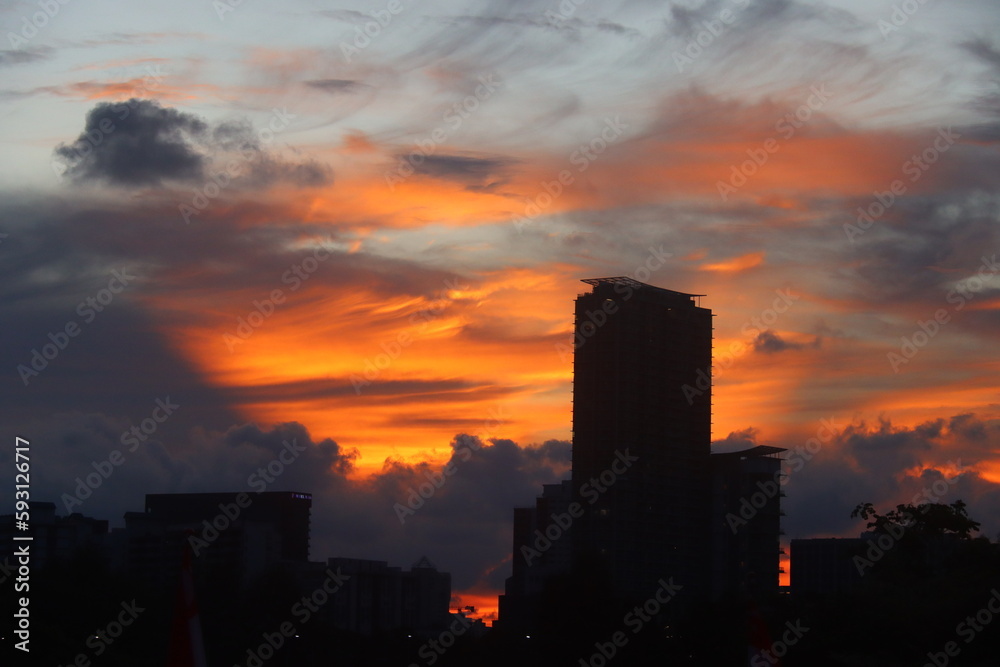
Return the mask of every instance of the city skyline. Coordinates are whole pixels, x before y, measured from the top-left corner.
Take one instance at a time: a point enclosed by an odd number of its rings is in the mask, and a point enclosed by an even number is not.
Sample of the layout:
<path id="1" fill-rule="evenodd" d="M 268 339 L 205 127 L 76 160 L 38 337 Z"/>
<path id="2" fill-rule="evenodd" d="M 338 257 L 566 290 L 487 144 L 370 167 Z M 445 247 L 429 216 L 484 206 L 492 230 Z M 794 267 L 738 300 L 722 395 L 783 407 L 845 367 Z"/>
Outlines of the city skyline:
<path id="1" fill-rule="evenodd" d="M 786 449 L 790 469 L 783 527 L 790 538 L 858 535 L 850 510 L 863 501 L 885 508 L 917 499 L 965 500 L 989 537 L 1000 534 L 1000 369 L 995 351 L 1000 313 L 1000 216 L 996 197 L 1000 13 L 993 2 L 914 3 L 914 12 L 897 14 L 896 2 L 547 2 L 343 3 L 323 9 L 302 1 L 267 7 L 191 1 L 161 6 L 19 2 L 0 8 L 4 152 L 0 156 L 0 281 L 3 438 L 33 443 L 32 498 L 117 523 L 149 493 L 305 491 L 314 498 L 313 548 L 317 553 L 409 563 L 424 555 L 452 575 L 456 602 L 491 611 L 510 571 L 511 508 L 531 505 L 543 486 L 568 478 L 572 454 L 573 301 L 587 276 L 618 276 L 700 297 L 714 317 L 713 367 L 681 390 L 692 402 L 713 396 L 712 452 L 764 446 Z M 4 478 L 13 480 L 12 454 L 0 449 Z"/>

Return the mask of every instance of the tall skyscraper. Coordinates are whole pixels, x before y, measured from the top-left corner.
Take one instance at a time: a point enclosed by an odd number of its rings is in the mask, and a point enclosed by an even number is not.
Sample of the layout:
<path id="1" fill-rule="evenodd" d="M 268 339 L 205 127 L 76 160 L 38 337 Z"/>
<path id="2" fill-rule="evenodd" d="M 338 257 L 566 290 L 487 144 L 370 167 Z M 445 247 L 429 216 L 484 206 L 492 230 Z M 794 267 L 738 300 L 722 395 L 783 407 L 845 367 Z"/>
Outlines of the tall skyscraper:
<path id="1" fill-rule="evenodd" d="M 608 581 L 612 595 L 622 601 L 643 601 L 657 589 L 659 579 L 673 578 L 688 599 L 705 594 L 709 574 L 711 506 L 709 471 L 711 416 L 712 311 L 698 306 L 698 296 L 655 287 L 624 277 L 583 280 L 594 288 L 576 298 L 575 329 L 572 484 L 575 499 L 584 507 L 584 514 L 573 527 L 574 560 Z"/>

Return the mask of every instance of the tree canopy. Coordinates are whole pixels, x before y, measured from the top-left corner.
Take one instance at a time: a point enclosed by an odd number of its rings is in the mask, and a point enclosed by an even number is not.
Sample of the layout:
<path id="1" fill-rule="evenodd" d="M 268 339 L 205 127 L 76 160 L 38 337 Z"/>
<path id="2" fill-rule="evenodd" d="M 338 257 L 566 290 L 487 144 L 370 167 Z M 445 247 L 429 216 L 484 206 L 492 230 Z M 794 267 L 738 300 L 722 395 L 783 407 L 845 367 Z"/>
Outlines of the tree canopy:
<path id="1" fill-rule="evenodd" d="M 964 501 L 957 500 L 949 505 L 941 503 L 909 504 L 898 504 L 895 509 L 882 514 L 878 513 L 871 502 L 857 505 L 851 514 L 852 518 L 860 518 L 867 521 L 868 529 L 881 533 L 899 533 L 901 529 L 914 536 L 923 536 L 927 537 L 952 535 L 965 539 L 972 539 L 972 533 L 979 531 L 980 523 L 971 519 L 968 515 Z"/>

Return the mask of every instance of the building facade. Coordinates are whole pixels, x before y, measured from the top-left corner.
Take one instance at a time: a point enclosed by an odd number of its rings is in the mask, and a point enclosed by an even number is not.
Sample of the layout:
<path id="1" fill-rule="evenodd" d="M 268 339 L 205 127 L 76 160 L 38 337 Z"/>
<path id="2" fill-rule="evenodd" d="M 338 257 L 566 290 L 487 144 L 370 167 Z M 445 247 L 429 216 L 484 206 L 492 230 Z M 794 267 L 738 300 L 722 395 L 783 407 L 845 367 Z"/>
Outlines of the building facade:
<path id="1" fill-rule="evenodd" d="M 698 306 L 698 295 L 671 291 L 621 277 L 583 280 L 594 288 L 576 299 L 574 336 L 573 437 L 572 479 L 574 498 L 586 508 L 574 531 L 574 558 L 608 580 L 614 598 L 643 601 L 656 589 L 660 578 L 672 578 L 685 587 L 686 598 L 706 593 L 710 545 L 709 461 L 711 436 L 711 403 L 712 311 Z M 624 454 L 632 463 L 624 471 L 618 462 Z"/>
<path id="2" fill-rule="evenodd" d="M 862 582 L 862 575 L 853 558 L 864 554 L 869 542 L 861 538 L 812 538 L 790 540 L 791 560 L 790 586 L 796 595 L 809 594 L 824 594 L 829 595 L 850 593 L 859 589 Z"/>
<path id="3" fill-rule="evenodd" d="M 741 451 L 718 453 L 711 455 L 713 520 L 712 559 L 712 592 L 715 599 L 725 595 L 747 595 L 754 597 L 777 592 L 779 587 L 781 546 L 780 541 L 783 491 L 780 454 L 786 449 L 766 446 L 758 446 Z"/>
<path id="4" fill-rule="evenodd" d="M 412 565 L 409 571 L 389 566 L 387 561 L 346 558 L 330 558 L 327 563 L 329 570 L 346 576 L 345 586 L 335 594 L 323 612 L 329 615 L 333 627 L 368 637 L 404 633 L 430 636 L 441 632 L 450 622 L 451 577 L 449 573 L 439 572 L 425 556 Z"/>
<path id="5" fill-rule="evenodd" d="M 506 627 L 529 631 L 539 625 L 548 595 L 552 594 L 553 584 L 559 578 L 568 576 L 572 570 L 573 542 L 572 535 L 574 518 L 570 513 L 570 505 L 573 501 L 572 484 L 569 479 L 559 483 L 543 485 L 543 495 L 536 499 L 535 507 L 514 509 L 512 575 L 505 582 L 505 592 L 499 599 L 499 615 Z"/>

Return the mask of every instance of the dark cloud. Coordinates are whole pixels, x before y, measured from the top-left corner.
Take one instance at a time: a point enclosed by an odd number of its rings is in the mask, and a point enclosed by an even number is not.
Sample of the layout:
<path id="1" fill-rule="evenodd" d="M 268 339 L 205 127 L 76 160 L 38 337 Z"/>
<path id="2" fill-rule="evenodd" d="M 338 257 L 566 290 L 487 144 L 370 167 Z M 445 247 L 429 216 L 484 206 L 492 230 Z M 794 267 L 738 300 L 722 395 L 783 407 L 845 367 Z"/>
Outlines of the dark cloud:
<path id="1" fill-rule="evenodd" d="M 162 106 L 157 101 L 134 98 L 122 103 L 101 103 L 88 113 L 83 133 L 71 145 L 61 144 L 53 152 L 66 166 L 66 175 L 81 183 L 91 181 L 131 187 L 205 183 L 212 175 L 229 170 L 229 165 L 235 164 L 239 171 L 228 176 L 228 188 L 254 190 L 281 183 L 302 187 L 314 187 L 332 182 L 332 173 L 328 167 L 312 160 L 288 161 L 281 158 L 267 145 L 274 135 L 274 128 L 269 124 L 267 139 L 248 120 L 226 121 L 213 127 L 195 115 Z M 288 125 L 289 119 L 276 114 L 271 120 L 279 120 L 278 128 Z"/>
<path id="2" fill-rule="evenodd" d="M 318 10 L 317 14 L 339 21 L 350 22 L 355 23 L 369 21 L 373 19 L 370 15 L 356 10 L 341 9 L 339 10 Z"/>
<path id="3" fill-rule="evenodd" d="M 994 45 L 992 41 L 984 38 L 977 38 L 963 43 L 962 47 L 972 54 L 979 58 L 993 67 L 1000 73 L 1000 48 Z"/>
<path id="4" fill-rule="evenodd" d="M 858 299 L 893 310 L 916 307 L 918 314 L 924 316 L 940 308 L 952 309 L 952 305 L 947 300 L 955 282 L 975 275 L 983 266 L 984 251 L 989 256 L 1000 248 L 1000 229 L 995 203 L 981 193 L 970 192 L 901 198 L 853 244 L 854 266 L 854 290 Z M 986 179 L 995 180 L 995 174 L 969 174 L 969 181 Z M 987 280 L 986 288 L 974 298 L 987 299 L 992 288 Z M 961 173 L 973 166 L 970 162 L 960 168 Z M 962 314 L 965 320 L 973 319 L 972 314 Z M 871 200 L 858 205 L 869 206 Z"/>
<path id="5" fill-rule="evenodd" d="M 849 12 L 825 6 L 817 6 L 791 0 L 759 0 L 753 1 L 711 0 L 694 7 L 672 5 L 668 30 L 684 40 L 689 40 L 706 29 L 707 24 L 712 23 L 716 29 L 751 35 L 762 30 L 770 30 L 772 36 L 777 24 L 804 23 L 814 21 L 835 25 L 842 29 L 856 28 L 862 25 L 861 20 Z M 728 10 L 729 20 L 723 24 L 719 15 Z"/>
<path id="6" fill-rule="evenodd" d="M 364 392 L 366 396 L 377 396 L 380 403 L 387 404 L 403 401 L 414 395 L 423 395 L 427 401 L 451 401 L 456 394 L 476 397 L 482 400 L 496 400 L 516 390 L 489 385 L 482 386 L 471 381 L 459 378 L 437 380 L 418 379 L 404 380 L 381 380 L 365 387 Z M 271 400 L 287 400 L 291 401 L 322 398 L 330 399 L 357 396 L 357 390 L 348 377 L 304 380 L 283 384 L 264 383 L 233 389 L 233 396 L 246 403 L 256 403 Z"/>
<path id="7" fill-rule="evenodd" d="M 334 94 L 341 93 L 352 93 L 365 85 L 356 80 L 332 79 L 319 79 L 304 82 L 306 85 L 313 88 Z"/>
<path id="8" fill-rule="evenodd" d="M 51 57 L 53 50 L 49 47 L 43 47 L 39 48 L 29 49 L 0 50 L 0 67 L 17 65 L 29 63 L 47 59 Z"/>
<path id="9" fill-rule="evenodd" d="M 939 434 L 927 429 L 917 430 L 894 428 L 889 420 L 885 419 L 872 429 L 865 424 L 849 426 L 840 436 L 846 450 L 860 465 L 863 469 L 871 471 L 903 471 L 921 463 L 932 449 Z"/>
<path id="10" fill-rule="evenodd" d="M 635 29 L 607 19 L 584 19 L 577 16 L 576 6 L 567 5 L 573 9 L 565 10 L 563 5 L 557 5 L 543 12 L 525 13 L 508 16 L 492 15 L 475 16 L 471 15 L 456 16 L 448 19 L 456 25 L 471 25 L 483 32 L 492 31 L 496 33 L 512 28 L 536 28 L 560 32 L 565 37 L 574 41 L 581 40 L 584 30 L 595 30 L 611 34 L 633 38 L 640 38 L 643 34 Z"/>
<path id="11" fill-rule="evenodd" d="M 158 102 L 133 98 L 124 103 L 101 103 L 88 113 L 84 130 L 72 144 L 59 144 L 54 153 L 67 164 L 67 175 L 78 180 L 100 181 L 126 186 L 159 185 L 164 181 L 192 182 L 202 178 L 206 158 L 197 148 L 208 129 L 207 124 L 195 115 L 160 106 Z"/>
<path id="12" fill-rule="evenodd" d="M 643 34 L 637 30 L 625 26 L 621 24 L 604 19 L 601 19 L 594 24 L 597 29 L 606 32 L 618 35 L 626 36 L 634 38 L 640 38 Z"/>
<path id="13" fill-rule="evenodd" d="M 444 180 L 452 180 L 474 188 L 481 188 L 499 185 L 506 182 L 505 171 L 513 164 L 512 160 L 506 158 L 494 157 L 489 158 L 449 154 L 425 156 L 424 160 L 414 168 L 417 173 Z M 407 156 L 401 155 L 400 159 L 405 160 Z"/>
<path id="14" fill-rule="evenodd" d="M 963 138 L 968 141 L 986 144 L 993 144 L 1000 143 L 1000 117 L 997 121 L 966 126 L 961 130 Z M 1000 100 L 998 100 L 997 110 L 1000 111 Z"/>
<path id="15" fill-rule="evenodd" d="M 752 343 L 754 351 L 766 354 L 773 354 L 791 350 L 797 350 L 811 348 L 818 348 L 821 343 L 821 338 L 817 336 L 812 343 L 802 343 L 784 340 L 778 333 L 770 330 L 766 330 L 758 334 Z"/>
<path id="16" fill-rule="evenodd" d="M 313 160 L 298 163 L 286 162 L 269 157 L 263 156 L 258 164 L 254 166 L 247 184 L 248 188 L 254 185 L 265 186 L 283 182 L 299 187 L 316 187 L 329 184 L 333 181 L 332 171 L 329 167 Z"/>
<path id="17" fill-rule="evenodd" d="M 243 189 L 265 188 L 274 184 L 285 183 L 300 187 L 314 187 L 330 183 L 333 179 L 332 169 L 311 159 L 297 162 L 284 160 L 276 155 L 262 139 L 261 134 L 248 120 L 224 122 L 212 130 L 213 147 L 222 154 L 217 162 L 236 154 L 244 159 L 238 161 L 241 167 L 238 184 Z"/>

